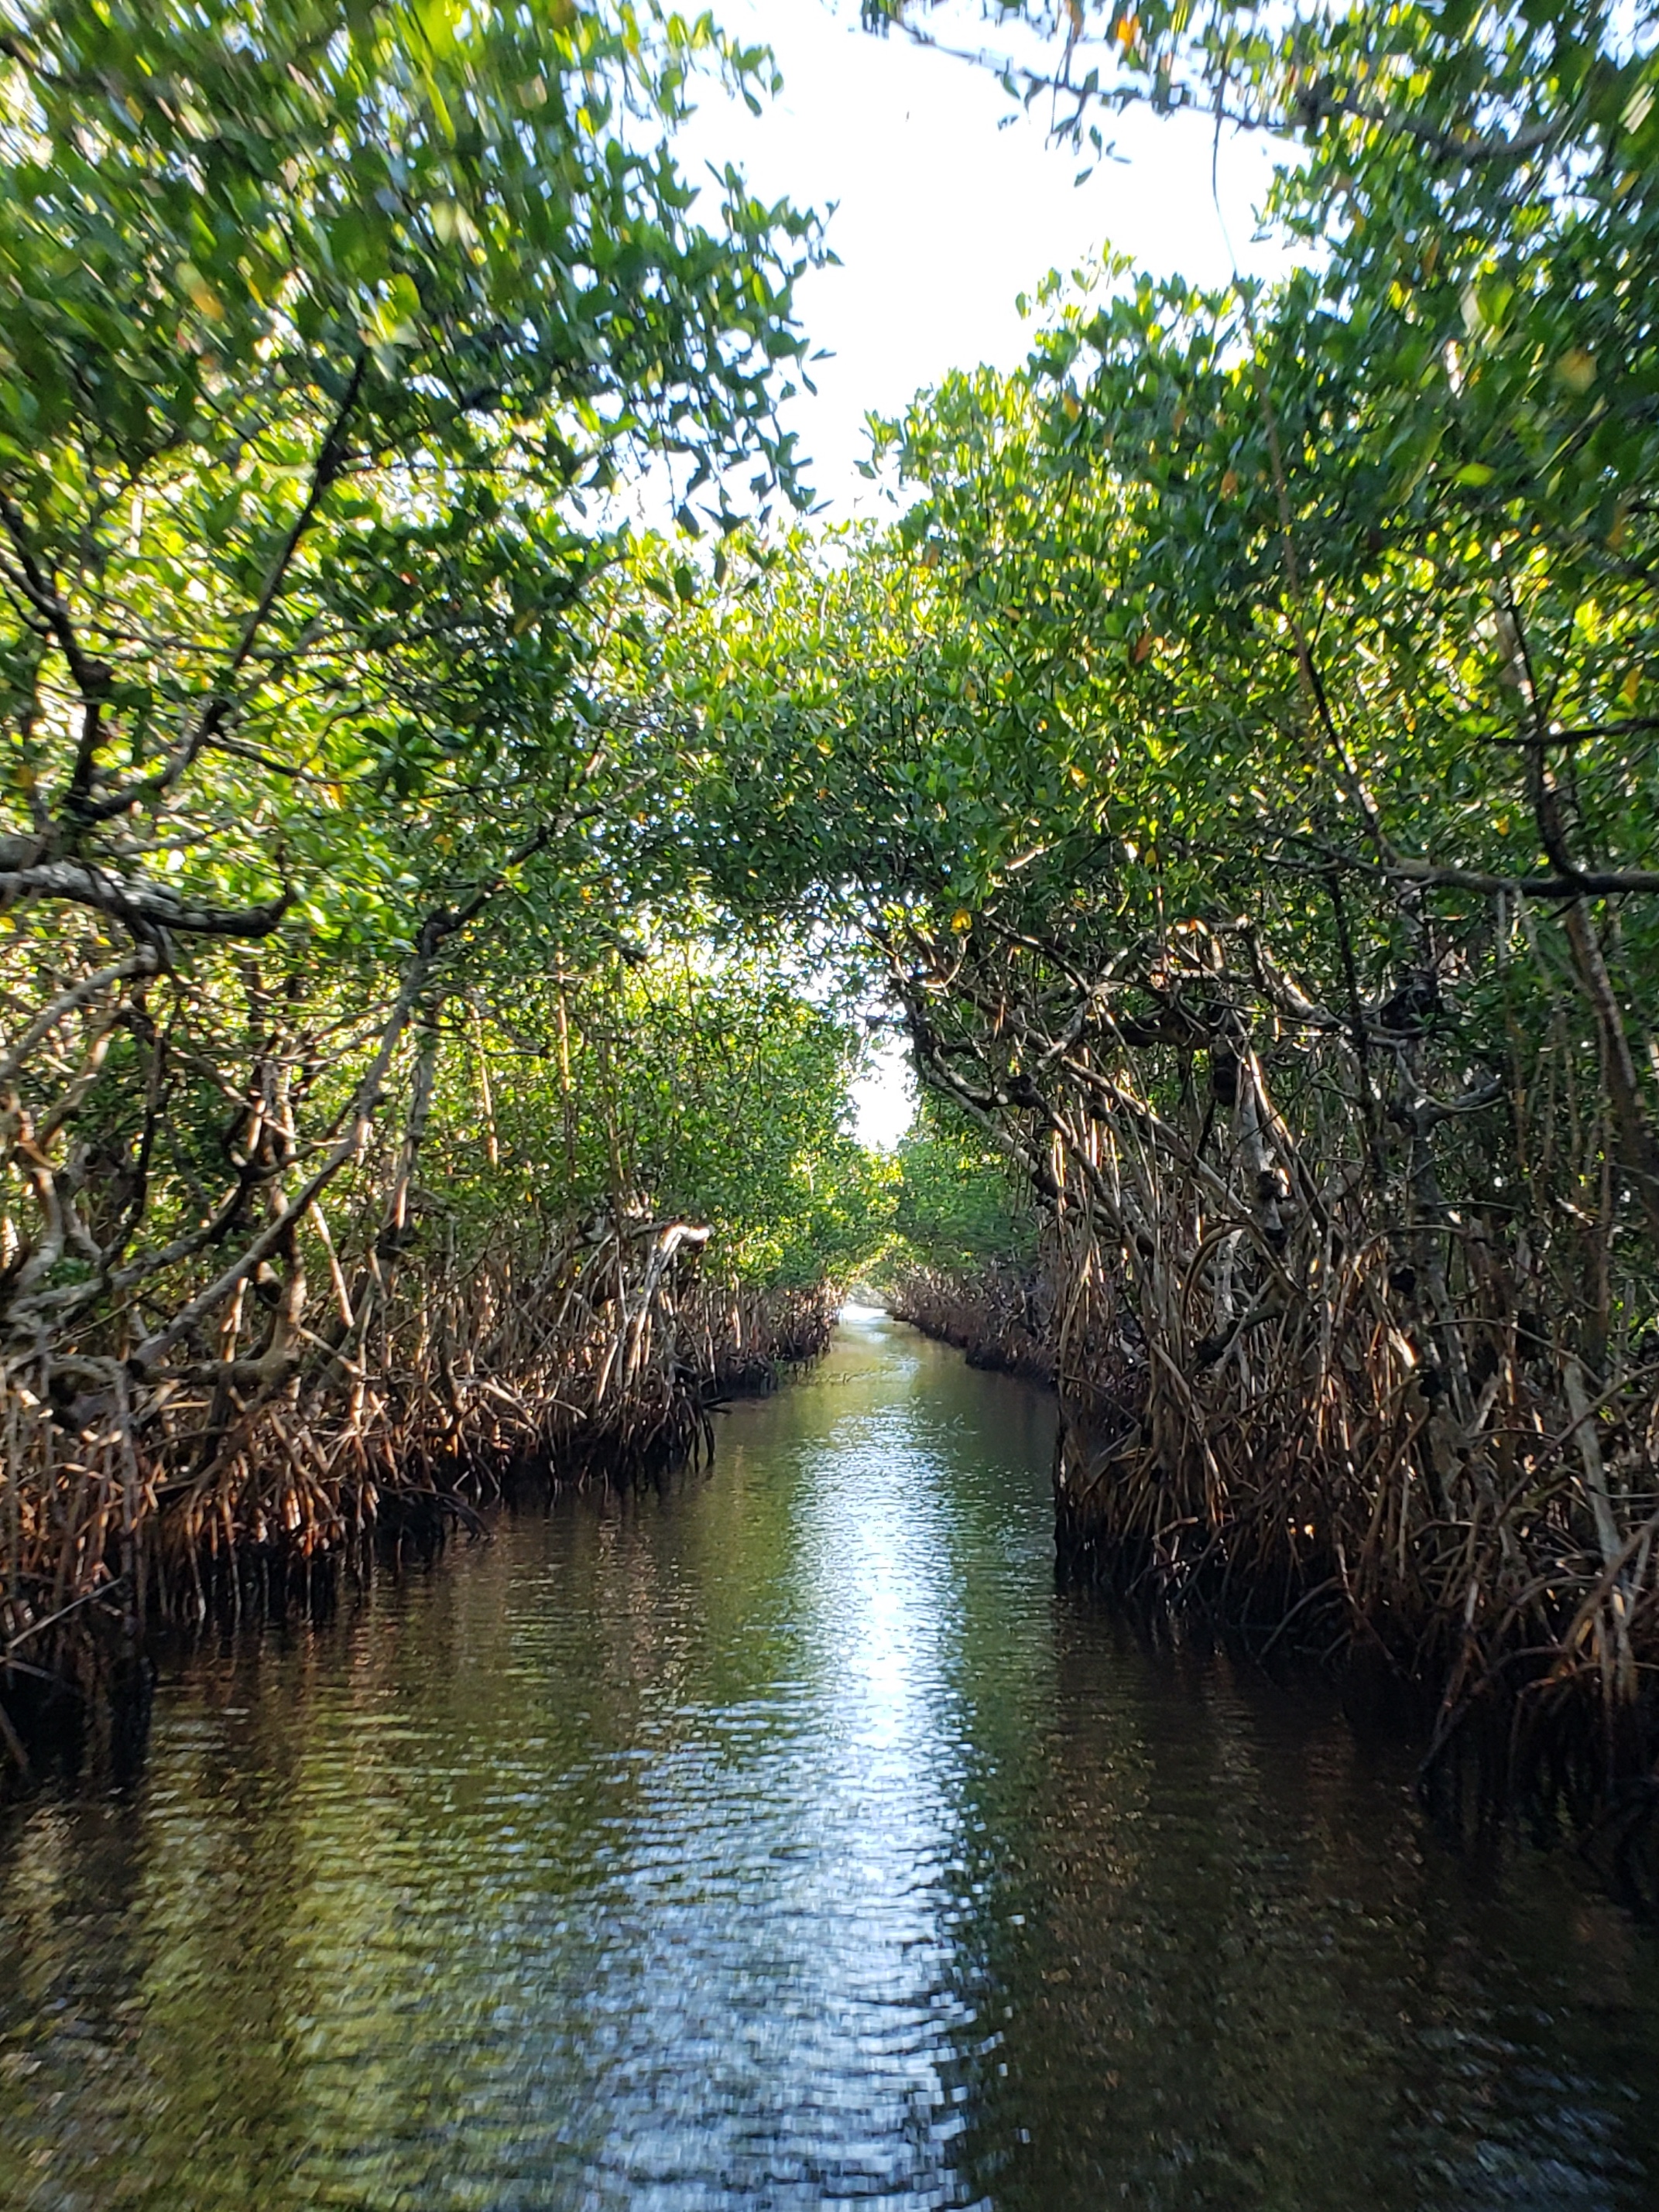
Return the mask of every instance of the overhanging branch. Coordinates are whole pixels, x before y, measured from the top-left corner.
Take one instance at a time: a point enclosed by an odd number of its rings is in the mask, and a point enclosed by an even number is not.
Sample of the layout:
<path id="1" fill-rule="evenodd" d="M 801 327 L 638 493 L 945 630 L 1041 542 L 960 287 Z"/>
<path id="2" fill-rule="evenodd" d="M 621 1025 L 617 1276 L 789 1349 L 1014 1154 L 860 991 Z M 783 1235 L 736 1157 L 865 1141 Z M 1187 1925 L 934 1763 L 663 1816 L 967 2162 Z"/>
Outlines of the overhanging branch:
<path id="1" fill-rule="evenodd" d="M 290 887 L 264 905 L 239 909 L 219 908 L 185 900 L 158 885 L 119 877 L 94 865 L 77 861 L 57 860 L 0 869 L 0 902 L 29 896 L 70 902 L 93 908 L 140 931 L 162 930 L 183 934 L 258 939 L 271 934 L 289 911 L 295 895 Z"/>

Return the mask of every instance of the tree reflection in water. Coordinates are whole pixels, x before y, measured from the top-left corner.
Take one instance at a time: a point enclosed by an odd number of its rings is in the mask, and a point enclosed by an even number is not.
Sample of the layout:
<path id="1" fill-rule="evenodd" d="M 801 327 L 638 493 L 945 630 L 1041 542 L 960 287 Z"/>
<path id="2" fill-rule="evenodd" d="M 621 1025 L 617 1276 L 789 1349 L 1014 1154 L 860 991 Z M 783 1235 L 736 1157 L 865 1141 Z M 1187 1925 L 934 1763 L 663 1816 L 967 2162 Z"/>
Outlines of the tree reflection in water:
<path id="1" fill-rule="evenodd" d="M 1446 1857 L 1419 1822 L 1405 1756 L 1359 1746 L 1320 1692 L 1285 1692 L 1215 1662 L 1147 1658 L 1091 1601 L 1053 1588 L 1048 1401 L 867 1316 L 809 1381 L 727 1416 L 715 1472 L 629 1499 L 568 1498 L 366 1598 L 341 1621 L 199 1653 L 162 1692 L 147 1770 L 125 1796 L 51 1795 L 12 1809 L 0 1838 L 0 2207 L 18 2208 L 468 2207 L 944 2205 L 1276 2208 L 1647 2205 L 1659 2184 L 1650 2086 L 1659 2055 L 1652 1943 L 1559 1863 L 1517 1853 L 1496 1881 Z"/>

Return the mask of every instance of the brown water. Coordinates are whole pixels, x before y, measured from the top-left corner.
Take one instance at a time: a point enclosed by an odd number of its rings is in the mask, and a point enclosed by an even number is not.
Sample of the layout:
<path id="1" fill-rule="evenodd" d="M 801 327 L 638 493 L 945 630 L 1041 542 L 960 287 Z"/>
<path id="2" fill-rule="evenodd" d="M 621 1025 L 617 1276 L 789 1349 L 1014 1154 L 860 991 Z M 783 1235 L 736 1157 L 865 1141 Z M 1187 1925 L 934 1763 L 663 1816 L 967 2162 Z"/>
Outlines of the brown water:
<path id="1" fill-rule="evenodd" d="M 725 1417 L 716 1471 L 628 1503 L 571 1498 L 372 1592 L 341 1621 L 195 1657 L 163 1686 L 143 1775 L 120 1796 L 48 1793 L 0 1818 L 0 2207 L 207 2212 L 843 2206 L 1426 2208 L 1659 2206 L 1659 1953 L 1565 1863 L 1516 1853 L 1497 1880 L 1440 1850 L 1414 1811 L 1404 1758 L 1361 1750 L 1320 1695 L 1293 1697 L 1224 1665 L 1146 1658 L 1122 1643 L 1097 1605 L 1054 1591 L 1046 1401 L 886 1323 L 862 1322 L 809 1381 Z"/>

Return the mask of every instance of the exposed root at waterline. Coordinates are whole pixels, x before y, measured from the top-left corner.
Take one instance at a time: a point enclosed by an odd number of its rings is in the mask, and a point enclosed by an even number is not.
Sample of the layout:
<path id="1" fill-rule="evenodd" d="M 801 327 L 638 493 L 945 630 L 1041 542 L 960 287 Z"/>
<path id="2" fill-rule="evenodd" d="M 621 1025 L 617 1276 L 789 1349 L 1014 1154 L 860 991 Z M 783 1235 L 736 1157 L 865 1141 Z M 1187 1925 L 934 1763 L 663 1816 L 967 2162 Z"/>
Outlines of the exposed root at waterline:
<path id="1" fill-rule="evenodd" d="M 915 1326 L 926 1334 L 963 1351 L 971 1366 L 1053 1383 L 1055 1374 L 1052 1291 L 1042 1272 L 1006 1262 L 972 1272 L 910 1266 L 897 1275 L 886 1294 L 886 1308 L 895 1317 Z"/>
<path id="2" fill-rule="evenodd" d="M 149 1628 L 283 1606 L 357 1569 L 383 1539 L 430 1545 L 453 1527 L 477 1530 L 479 1502 L 526 1480 L 630 1480 L 713 1454 L 713 1408 L 725 1397 L 770 1387 L 787 1367 L 817 1357 L 834 1326 L 829 1291 L 760 1292 L 701 1277 L 694 1261 L 708 1233 L 684 1224 L 629 1218 L 570 1229 L 535 1269 L 506 1255 L 435 1285 L 428 1276 L 388 1286 L 374 1322 L 349 1350 L 313 1337 L 277 1375 L 234 1355 L 143 1389 L 108 1355 L 7 1368 L 0 1607 L 0 1766 L 15 1780 L 30 1769 L 25 1726 L 64 1688 L 93 1710 Z M 61 1384 L 66 1365 L 82 1388 L 71 1401 Z"/>
<path id="3" fill-rule="evenodd" d="M 1062 1578 L 1108 1589 L 1151 1633 L 1227 1638 L 1265 1660 L 1291 1656 L 1337 1671 L 1363 1708 L 1409 1726 L 1424 1744 L 1425 1793 L 1452 1825 L 1471 1832 L 1524 1797 L 1576 1832 L 1613 1819 L 1613 1855 L 1633 1863 L 1659 1826 L 1659 1594 L 1652 1549 L 1659 1527 L 1659 1375 L 1644 1367 L 1590 1400 L 1577 1363 L 1519 1343 L 1514 1316 L 1473 1328 L 1468 1349 L 1488 1401 L 1483 1449 L 1459 1449 L 1444 1392 L 1427 1384 L 1387 1310 L 1386 1251 L 1362 1247 L 1334 1266 L 1334 1314 L 1289 1308 L 1239 1346 L 1232 1361 L 1180 1367 L 1158 1353 L 1110 1272 L 1060 1251 L 1056 1236 L 1044 1263 L 1059 1288 L 1034 1304 L 1054 1314 L 1051 1358 L 1061 1408 L 1054 1477 L 1058 1564 Z M 1008 1304 L 996 1277 L 908 1300 L 906 1316 L 929 1334 L 959 1345 Z M 974 1344 L 978 1364 L 1030 1368 L 1029 1304 L 1001 1343 Z"/>

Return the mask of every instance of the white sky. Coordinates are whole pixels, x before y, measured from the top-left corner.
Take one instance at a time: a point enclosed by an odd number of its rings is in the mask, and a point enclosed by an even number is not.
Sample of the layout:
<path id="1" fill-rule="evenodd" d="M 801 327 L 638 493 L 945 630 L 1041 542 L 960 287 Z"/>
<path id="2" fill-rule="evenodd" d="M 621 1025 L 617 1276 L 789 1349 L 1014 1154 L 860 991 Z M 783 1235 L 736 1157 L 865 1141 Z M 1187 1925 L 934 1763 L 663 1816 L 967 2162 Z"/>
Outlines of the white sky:
<path id="1" fill-rule="evenodd" d="M 684 172 L 695 181 L 705 161 L 735 161 L 760 197 L 834 211 L 828 238 L 842 264 L 812 273 L 799 289 L 800 318 L 813 343 L 832 355 L 812 369 L 818 397 L 801 396 L 787 415 L 813 465 L 808 477 L 833 519 L 872 496 L 854 466 L 865 453 L 865 414 L 894 412 L 951 368 L 986 363 L 1012 369 L 1025 357 L 1032 334 L 1014 305 L 1053 267 L 1067 272 L 1111 244 L 1153 272 L 1222 283 L 1234 266 L 1212 191 L 1212 128 L 1199 118 L 1128 115 L 1112 125 L 1119 155 L 1074 188 L 1077 157 L 1046 142 L 1041 111 L 1006 124 L 1010 103 L 994 76 L 892 35 L 882 40 L 859 30 L 854 0 L 714 0 L 716 20 L 739 39 L 773 46 L 785 88 L 758 118 L 710 90 L 681 143 Z M 1276 249 L 1252 244 L 1255 210 L 1267 191 L 1272 149 L 1261 140 L 1229 137 L 1221 145 L 1217 179 L 1233 249 L 1243 267 L 1266 275 L 1285 265 Z M 955 21 L 963 43 L 981 43 L 976 14 L 964 7 Z"/>
<path id="2" fill-rule="evenodd" d="M 828 239 L 842 265 L 813 272 L 799 289 L 800 317 L 813 343 L 832 356 L 812 368 L 817 398 L 803 393 L 788 411 L 827 520 L 871 509 L 876 490 L 854 471 L 866 449 L 866 413 L 898 413 L 913 394 L 959 366 L 1018 367 L 1032 338 L 1014 303 L 1053 267 L 1069 271 L 1110 244 L 1152 272 L 1222 283 L 1235 265 L 1267 276 L 1285 266 L 1278 249 L 1252 242 L 1270 171 L 1271 149 L 1260 140 L 1223 138 L 1217 174 L 1225 230 L 1212 191 L 1212 128 L 1195 118 L 1127 116 L 1113 126 L 1118 155 L 1076 187 L 1077 158 L 1046 142 L 1042 113 L 1002 125 L 1011 104 L 994 76 L 894 36 L 878 40 L 858 29 L 856 0 L 713 0 L 717 21 L 746 42 L 770 44 L 784 76 L 784 91 L 756 118 L 710 88 L 680 144 L 684 173 L 695 181 L 704 161 L 736 161 L 760 197 L 834 211 Z M 859 1132 L 866 1142 L 891 1145 L 908 1122 L 912 1109 L 902 1046 L 884 1048 L 879 1073 L 858 1091 Z M 956 20 L 960 44 L 981 43 L 970 0 Z"/>

